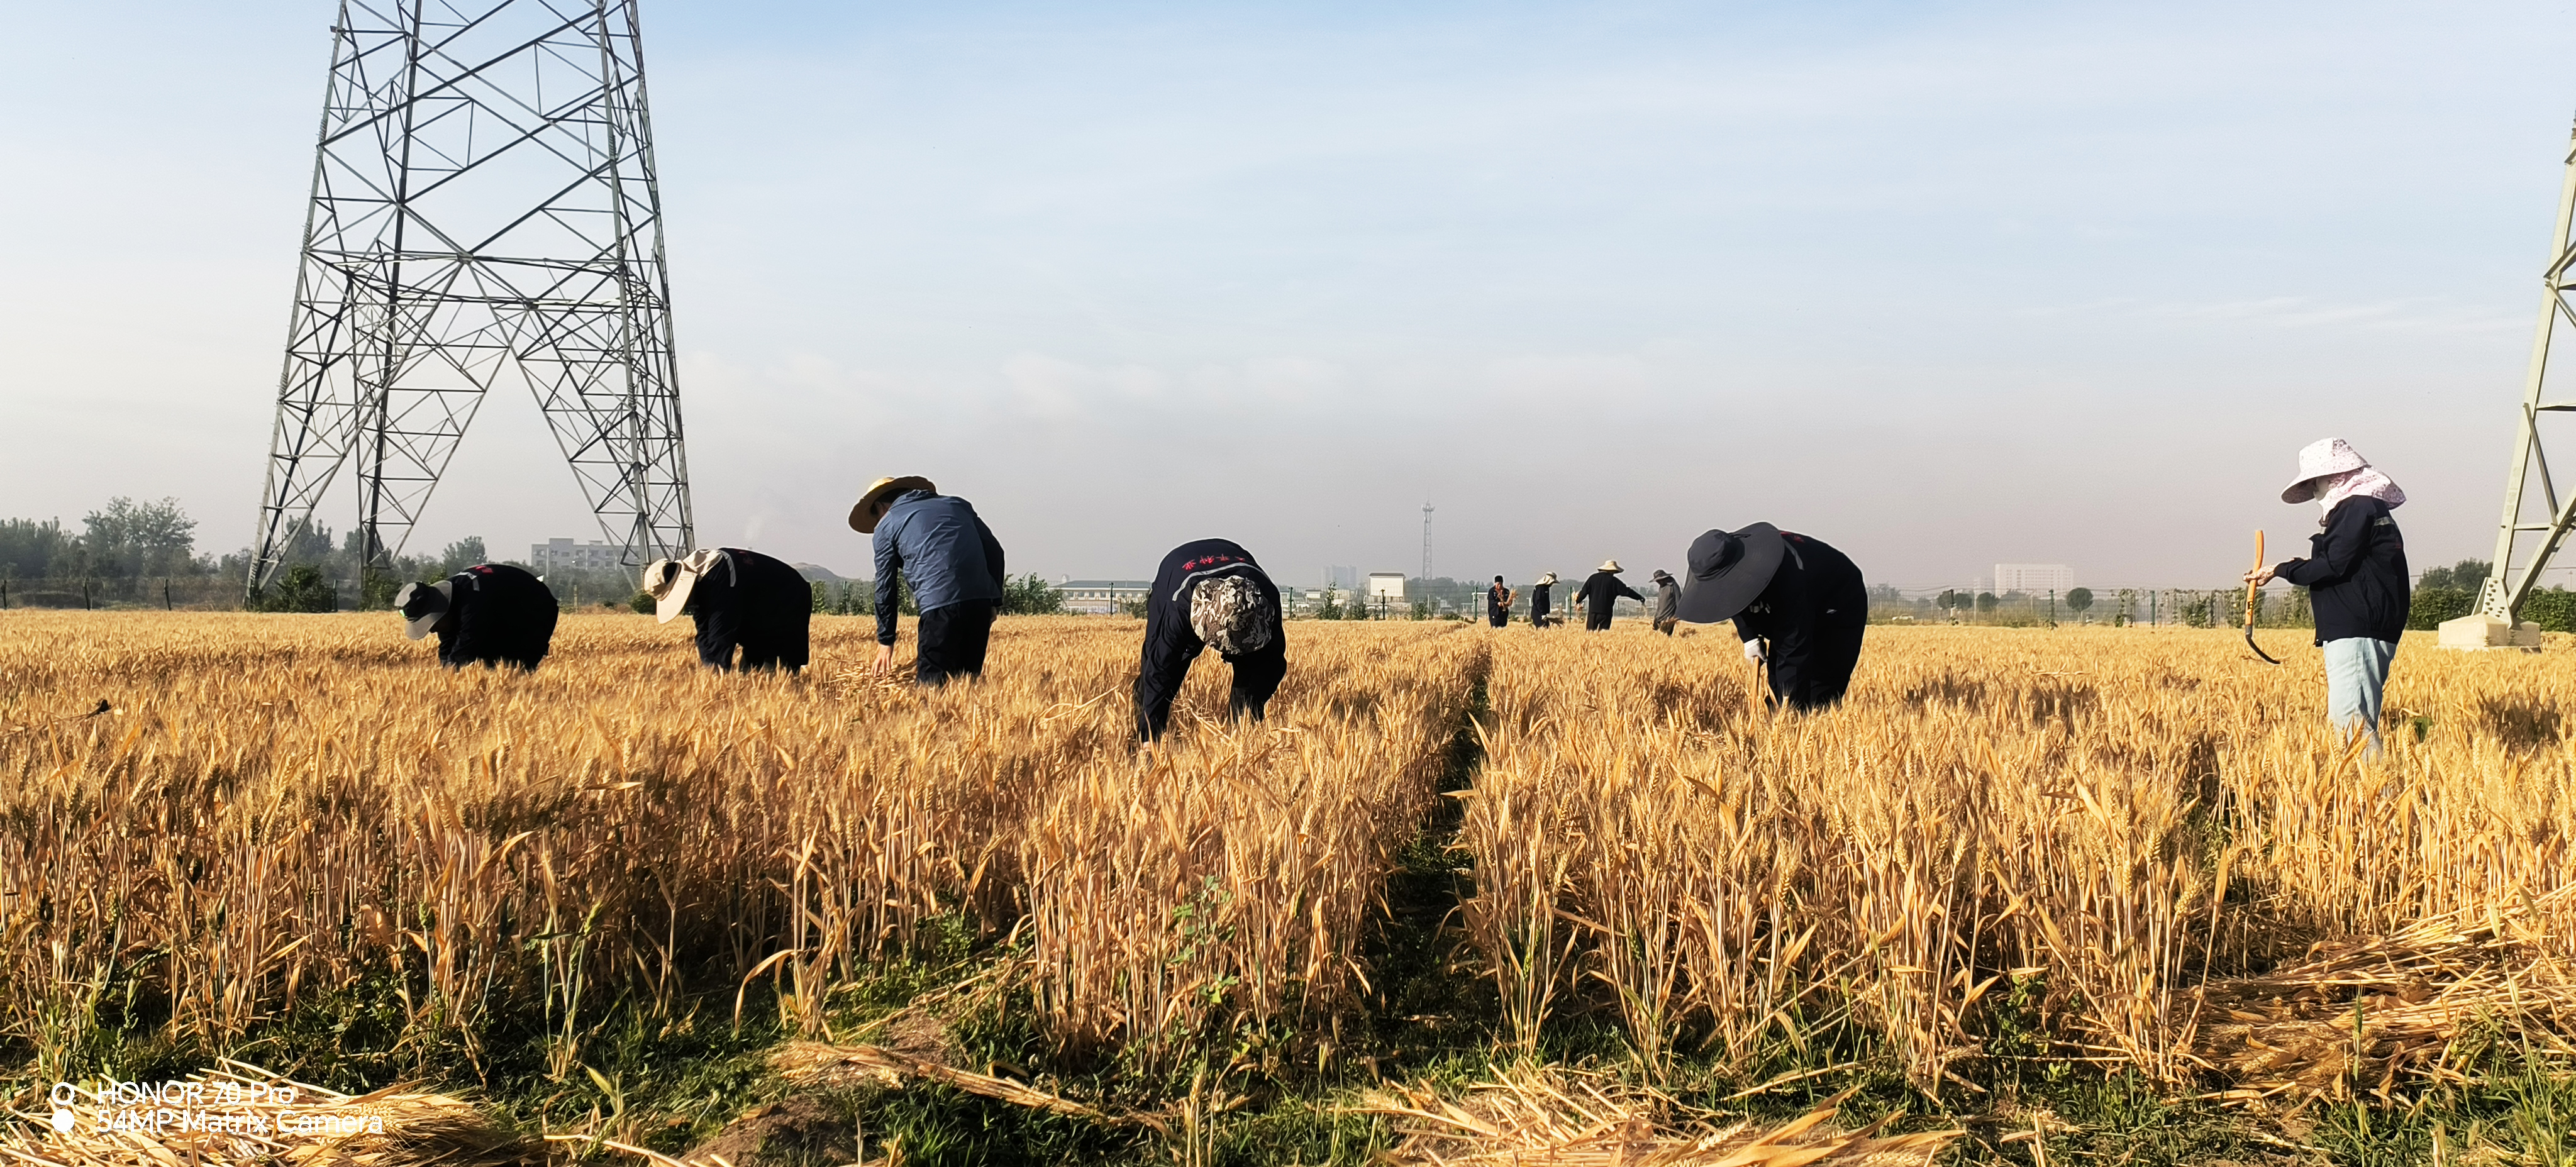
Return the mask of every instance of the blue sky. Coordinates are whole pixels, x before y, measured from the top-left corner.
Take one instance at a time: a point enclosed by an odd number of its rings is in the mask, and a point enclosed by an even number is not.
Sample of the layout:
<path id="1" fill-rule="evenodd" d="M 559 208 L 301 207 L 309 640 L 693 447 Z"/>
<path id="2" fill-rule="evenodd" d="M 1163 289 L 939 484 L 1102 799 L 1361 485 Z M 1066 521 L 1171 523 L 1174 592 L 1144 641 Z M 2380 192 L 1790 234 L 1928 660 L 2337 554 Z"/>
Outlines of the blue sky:
<path id="1" fill-rule="evenodd" d="M 839 515 L 875 474 L 920 472 L 978 503 L 1022 569 L 1081 576 L 1147 574 L 1162 549 L 1205 534 L 1237 537 L 1292 583 L 1333 564 L 1416 569 L 1422 502 L 1435 503 L 1436 571 L 1457 576 L 1673 566 L 1696 532 L 1766 519 L 1837 543 L 1881 583 L 1949 587 L 2008 561 L 2070 562 L 2084 583 L 2207 587 L 2240 571 L 2253 528 L 2294 549 L 2315 513 L 2275 501 L 2302 443 L 2344 435 L 2410 490 L 2402 521 L 2419 567 L 2487 551 L 2576 90 L 2563 69 L 2576 25 L 2565 5 L 1647 4 L 884 6 L 645 1 L 644 14 L 701 537 L 858 572 L 867 555 Z M 215 550 L 246 543 L 259 486 L 327 47 L 328 3 L 63 5 L 0 1 L 0 401 L 0 514 L 76 517 L 113 494 L 180 496 Z M 415 543 L 481 533 L 499 550 L 592 530 L 531 404 L 488 404 Z"/>

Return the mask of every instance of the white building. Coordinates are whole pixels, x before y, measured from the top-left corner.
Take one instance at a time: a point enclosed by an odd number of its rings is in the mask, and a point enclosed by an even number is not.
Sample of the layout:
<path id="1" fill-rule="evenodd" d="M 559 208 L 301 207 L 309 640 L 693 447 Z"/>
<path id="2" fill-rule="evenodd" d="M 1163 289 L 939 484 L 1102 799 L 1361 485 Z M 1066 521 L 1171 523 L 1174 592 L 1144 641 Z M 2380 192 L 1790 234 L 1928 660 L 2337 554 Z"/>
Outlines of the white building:
<path id="1" fill-rule="evenodd" d="M 542 576 L 558 569 L 617 569 L 623 567 L 624 547 L 595 540 L 580 544 L 569 538 L 553 538 L 542 544 L 533 544 L 529 564 L 532 571 Z"/>
<path id="2" fill-rule="evenodd" d="M 1404 601 L 1406 576 L 1401 572 L 1371 572 L 1367 579 L 1367 596 L 1372 602 L 1382 599 L 1392 602 Z"/>
<path id="3" fill-rule="evenodd" d="M 1067 579 L 1054 584 L 1052 588 L 1062 600 L 1065 612 L 1086 614 L 1117 614 L 1123 605 L 1142 602 L 1150 593 L 1151 581 L 1131 580 L 1077 580 Z"/>
<path id="4" fill-rule="evenodd" d="M 1995 568 L 1996 574 L 1993 590 L 1997 595 L 2006 595 L 2016 591 L 2035 596 L 2043 596 L 2053 591 L 2061 597 L 2074 588 L 2075 582 L 2071 567 L 2061 564 L 1999 564 Z"/>

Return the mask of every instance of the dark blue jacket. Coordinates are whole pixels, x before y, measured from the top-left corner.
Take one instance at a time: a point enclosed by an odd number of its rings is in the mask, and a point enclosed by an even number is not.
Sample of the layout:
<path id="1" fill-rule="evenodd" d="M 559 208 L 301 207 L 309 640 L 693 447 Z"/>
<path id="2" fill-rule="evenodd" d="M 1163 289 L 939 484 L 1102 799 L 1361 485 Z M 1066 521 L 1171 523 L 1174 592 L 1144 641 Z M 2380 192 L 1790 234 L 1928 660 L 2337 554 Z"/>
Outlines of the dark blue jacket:
<path id="1" fill-rule="evenodd" d="M 2401 535 L 2385 502 L 2369 497 L 2351 497 L 2337 504 L 2326 518 L 2323 531 L 2311 537 L 2311 557 L 2286 561 L 2276 568 L 2276 577 L 2310 589 L 2317 643 L 2360 636 L 2395 643 L 2404 631 L 2411 600 L 2411 583 Z"/>
<path id="2" fill-rule="evenodd" d="M 926 612 L 970 601 L 999 602 L 1006 593 L 1003 549 L 967 500 L 917 489 L 901 494 L 878 523 L 873 538 L 878 643 L 890 645 L 896 641 L 897 573 L 909 584 L 918 611 Z"/>

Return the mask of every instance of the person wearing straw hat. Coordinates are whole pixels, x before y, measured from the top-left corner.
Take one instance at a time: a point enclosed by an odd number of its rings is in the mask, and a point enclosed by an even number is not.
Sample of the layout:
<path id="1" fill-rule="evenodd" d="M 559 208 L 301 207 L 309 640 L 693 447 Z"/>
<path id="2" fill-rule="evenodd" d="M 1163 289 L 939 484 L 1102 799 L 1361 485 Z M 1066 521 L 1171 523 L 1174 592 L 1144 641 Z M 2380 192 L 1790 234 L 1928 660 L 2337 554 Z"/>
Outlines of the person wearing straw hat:
<path id="1" fill-rule="evenodd" d="M 392 600 L 404 618 L 406 637 L 417 642 L 435 632 L 439 639 L 438 658 L 441 665 L 457 669 L 472 664 L 534 671 L 547 654 L 559 614 L 559 603 L 544 581 L 526 570 L 510 564 L 477 564 L 437 581 L 407 583 Z"/>
<path id="2" fill-rule="evenodd" d="M 696 629 L 695 643 L 703 664 L 724 671 L 800 671 L 810 660 L 811 585 L 794 567 L 772 557 L 740 548 L 699 549 L 681 560 L 657 559 L 646 567 L 642 590 L 656 601 L 657 621 L 667 623 L 685 611 L 691 613 Z"/>
<path id="3" fill-rule="evenodd" d="M 1623 596 L 1643 602 L 1645 597 L 1617 577 L 1624 570 L 1614 558 L 1604 561 L 1586 581 L 1576 595 L 1576 603 L 1584 608 L 1587 631 L 1600 631 L 1610 628 L 1616 599 Z"/>
<path id="4" fill-rule="evenodd" d="M 1757 522 L 1737 531 L 1708 530 L 1691 543 L 1674 615 L 1681 621 L 1702 625 L 1732 619 L 1748 660 L 1767 666 L 1770 703 L 1804 711 L 1828 707 L 1842 699 L 1858 661 L 1867 619 L 1867 591 L 1861 571 L 1846 555 L 1818 540 Z"/>
<path id="5" fill-rule="evenodd" d="M 1543 574 L 1530 588 L 1530 617 L 1533 627 L 1543 629 L 1553 623 L 1551 592 L 1558 579 L 1557 574 L 1551 571 Z"/>
<path id="6" fill-rule="evenodd" d="M 871 669 L 880 674 L 891 671 L 897 634 L 898 572 L 910 589 L 920 615 L 916 625 L 916 682 L 936 687 L 955 677 L 980 678 L 997 609 L 1007 590 L 1003 549 L 967 500 L 939 494 L 933 482 L 918 475 L 879 478 L 864 491 L 849 513 L 850 527 L 873 538 L 878 650 Z"/>
<path id="7" fill-rule="evenodd" d="M 1680 590 L 1675 580 L 1664 569 L 1656 569 L 1651 577 L 1658 588 L 1653 601 L 1651 621 L 1653 628 L 1669 637 L 1674 633 L 1677 623 L 1676 612 Z"/>
<path id="8" fill-rule="evenodd" d="M 2311 555 L 2247 572 L 2245 582 L 2258 587 L 2275 577 L 2309 589 L 2316 635 L 2326 665 L 2328 721 L 2340 734 L 2366 733 L 2373 755 L 2380 747 L 2379 727 L 2384 683 L 2410 611 L 2411 581 L 2402 536 L 2390 512 L 2406 500 L 2404 491 L 2339 438 L 2326 438 L 2300 450 L 2298 477 L 2280 493 L 2283 503 L 2317 502 L 2320 531 L 2311 537 Z"/>
<path id="9" fill-rule="evenodd" d="M 1230 718 L 1260 721 L 1286 672 L 1282 603 L 1276 586 L 1244 547 L 1225 539 L 1203 539 L 1180 545 L 1163 558 L 1147 601 L 1146 628 L 1134 699 L 1139 738 L 1150 743 L 1165 734 L 1172 706 L 1193 660 L 1206 648 L 1214 647 L 1233 668 L 1228 710 Z"/>

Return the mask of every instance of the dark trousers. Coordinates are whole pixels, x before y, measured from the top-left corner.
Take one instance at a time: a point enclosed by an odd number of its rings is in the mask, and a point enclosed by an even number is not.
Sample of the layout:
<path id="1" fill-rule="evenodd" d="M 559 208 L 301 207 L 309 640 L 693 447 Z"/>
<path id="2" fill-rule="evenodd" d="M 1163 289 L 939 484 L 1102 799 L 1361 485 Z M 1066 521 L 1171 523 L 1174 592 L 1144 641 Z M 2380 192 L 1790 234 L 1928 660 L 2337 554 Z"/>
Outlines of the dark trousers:
<path id="1" fill-rule="evenodd" d="M 701 621 L 695 644 L 704 665 L 720 670 L 797 672 L 809 662 L 810 649 L 808 613 L 791 612 L 786 619 L 760 624 L 721 619 Z"/>
<path id="2" fill-rule="evenodd" d="M 1669 637 L 1673 635 L 1678 622 L 1674 617 L 1664 617 L 1654 620 L 1654 628 Z"/>
<path id="3" fill-rule="evenodd" d="M 1492 627 L 1499 628 L 1506 627 L 1510 618 L 1508 611 L 1500 610 L 1489 610 L 1489 621 Z"/>
<path id="4" fill-rule="evenodd" d="M 918 619 L 916 680 L 921 685 L 940 686 L 955 677 L 981 678 L 997 606 L 993 601 L 968 601 L 923 612 Z"/>
<path id="5" fill-rule="evenodd" d="M 1548 626 L 1552 621 L 1552 615 L 1546 611 L 1534 611 L 1531 615 L 1531 622 L 1534 627 L 1543 628 Z"/>
<path id="6" fill-rule="evenodd" d="M 1830 707 L 1843 698 L 1860 655 L 1865 627 L 1856 625 L 1847 627 L 1825 627 L 1814 630 L 1798 655 L 1772 661 L 1768 671 L 1773 698 L 1795 710 L 1807 711 Z"/>
<path id="7" fill-rule="evenodd" d="M 1613 612 L 1613 606 L 1609 603 L 1587 606 L 1586 611 L 1586 631 L 1598 631 L 1610 629 Z"/>
<path id="8" fill-rule="evenodd" d="M 1247 718 L 1256 721 L 1264 720 L 1267 704 L 1282 682 L 1286 671 L 1284 644 L 1276 639 L 1263 650 L 1238 657 L 1226 658 L 1234 667 L 1229 697 L 1229 716 L 1236 719 Z"/>

